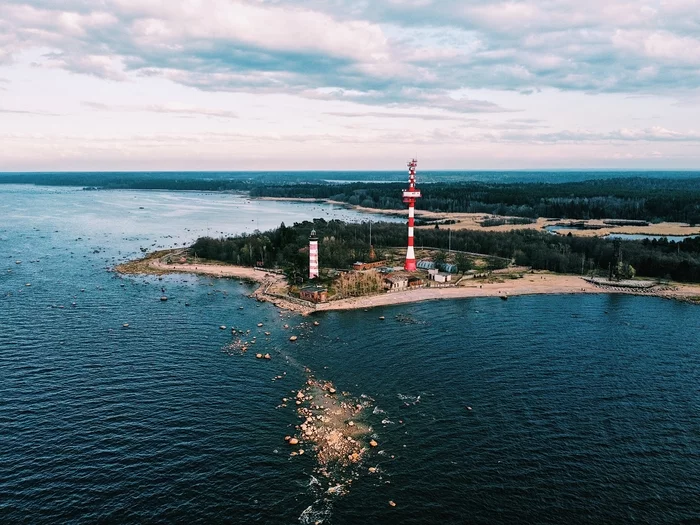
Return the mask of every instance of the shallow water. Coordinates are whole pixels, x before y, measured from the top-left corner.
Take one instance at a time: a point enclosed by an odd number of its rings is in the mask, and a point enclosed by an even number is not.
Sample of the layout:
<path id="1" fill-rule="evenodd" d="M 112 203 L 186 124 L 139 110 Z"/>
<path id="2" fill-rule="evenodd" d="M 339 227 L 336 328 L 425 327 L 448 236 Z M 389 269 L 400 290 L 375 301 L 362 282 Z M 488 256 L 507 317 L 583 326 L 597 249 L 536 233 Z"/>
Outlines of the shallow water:
<path id="1" fill-rule="evenodd" d="M 665 240 L 669 242 L 673 242 L 680 243 L 687 239 L 696 238 L 700 237 L 700 236 L 696 235 L 672 236 L 674 235 L 655 235 L 633 234 L 609 234 L 603 238 L 610 239 L 629 240 L 636 241 L 647 240 L 651 241 L 656 240 Z"/>
<path id="2" fill-rule="evenodd" d="M 202 233 L 244 231 L 326 214 L 361 220 L 357 213 L 316 205 L 242 201 L 237 196 L 154 192 L 87 192 L 18 186 L 0 189 L 0 523 L 180 522 L 350 523 L 606 523 L 691 521 L 700 515 L 700 308 L 691 305 L 645 297 L 589 295 L 467 299 L 318 315 L 319 327 L 297 327 L 303 320 L 247 298 L 252 288 L 239 282 L 187 276 L 121 278 L 106 268 L 140 252 L 140 248 L 189 242 Z M 305 368 L 373 406 L 364 417 L 379 445 L 347 479 L 354 479 L 347 495 L 328 493 L 325 479 L 315 479 L 313 454 L 292 458 L 283 439 L 298 421 L 292 408 L 276 408 L 282 398 L 304 386 Z M 230 327 L 250 330 L 258 339 L 252 351 L 271 352 L 270 362 L 221 351 L 231 340 Z M 290 332 L 301 336 L 294 345 L 288 341 Z"/>

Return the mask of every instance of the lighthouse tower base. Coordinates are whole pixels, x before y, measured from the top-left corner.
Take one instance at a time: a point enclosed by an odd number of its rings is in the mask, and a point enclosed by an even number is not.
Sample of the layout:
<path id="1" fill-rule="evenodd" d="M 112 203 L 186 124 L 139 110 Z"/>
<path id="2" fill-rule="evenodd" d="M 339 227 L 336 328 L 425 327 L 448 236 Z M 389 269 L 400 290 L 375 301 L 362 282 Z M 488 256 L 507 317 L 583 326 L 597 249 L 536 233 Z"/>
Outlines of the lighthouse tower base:
<path id="1" fill-rule="evenodd" d="M 409 246 L 407 252 L 407 254 L 404 266 L 404 270 L 412 272 L 417 269 L 414 251 L 412 246 Z"/>

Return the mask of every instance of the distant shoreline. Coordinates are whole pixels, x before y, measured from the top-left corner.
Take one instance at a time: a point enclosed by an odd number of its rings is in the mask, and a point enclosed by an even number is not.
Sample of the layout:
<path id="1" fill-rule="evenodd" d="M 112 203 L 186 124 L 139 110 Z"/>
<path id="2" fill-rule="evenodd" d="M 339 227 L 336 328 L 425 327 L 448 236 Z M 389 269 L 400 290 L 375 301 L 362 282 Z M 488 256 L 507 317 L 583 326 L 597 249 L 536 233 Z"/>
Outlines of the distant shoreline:
<path id="1" fill-rule="evenodd" d="M 467 230 L 487 232 L 506 232 L 514 230 L 535 230 L 544 232 L 546 226 L 555 225 L 559 222 L 564 223 L 583 223 L 598 229 L 586 229 L 566 228 L 558 230 L 554 233 L 565 236 L 570 233 L 575 236 L 590 237 L 603 237 L 610 234 L 616 234 L 654 236 L 687 236 L 700 235 L 700 225 L 692 226 L 684 223 L 664 222 L 642 226 L 613 226 L 604 224 L 602 219 L 581 220 L 577 219 L 560 219 L 540 217 L 530 224 L 506 224 L 495 226 L 481 226 L 478 221 L 485 216 L 496 217 L 486 213 L 436 212 L 416 209 L 415 214 L 416 218 L 431 220 L 443 219 L 458 221 L 454 224 L 444 226 L 453 230 Z M 340 206 L 360 212 L 377 215 L 400 216 L 407 216 L 407 210 L 370 208 L 335 200 L 318 198 L 274 197 L 250 197 L 256 200 L 299 202 L 328 204 Z M 433 228 L 435 225 L 423 225 L 416 229 Z"/>
<path id="2" fill-rule="evenodd" d="M 290 310 L 306 315 L 316 312 L 365 309 L 434 300 L 457 299 L 483 297 L 499 297 L 503 299 L 523 295 L 602 294 L 622 294 L 652 296 L 700 304 L 700 286 L 676 283 L 662 289 L 638 290 L 600 286 L 585 280 L 581 276 L 540 272 L 525 273 L 522 278 L 516 279 L 495 277 L 488 281 L 472 280 L 463 286 L 421 288 L 397 292 L 346 298 L 316 304 L 285 297 L 286 280 L 282 275 L 261 269 L 209 262 L 197 263 L 166 264 L 161 259 L 167 255 L 176 256 L 184 251 L 180 249 L 155 252 L 141 259 L 116 266 L 115 271 L 124 274 L 149 274 L 160 275 L 172 273 L 184 273 L 223 278 L 234 278 L 259 283 L 259 287 L 250 296 L 261 301 L 270 302 L 283 309 Z"/>

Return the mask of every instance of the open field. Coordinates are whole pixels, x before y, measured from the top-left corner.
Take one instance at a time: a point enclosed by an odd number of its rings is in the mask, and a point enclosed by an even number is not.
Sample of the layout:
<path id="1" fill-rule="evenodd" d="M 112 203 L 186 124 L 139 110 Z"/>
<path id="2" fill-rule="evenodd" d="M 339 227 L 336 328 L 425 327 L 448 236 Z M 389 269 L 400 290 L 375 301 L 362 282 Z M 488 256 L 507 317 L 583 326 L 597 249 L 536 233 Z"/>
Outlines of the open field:
<path id="1" fill-rule="evenodd" d="M 446 226 L 453 230 L 471 230 L 500 232 L 524 229 L 544 231 L 546 226 L 556 224 L 560 222 L 571 222 L 572 218 L 559 220 L 540 217 L 532 224 L 508 224 L 486 227 L 480 226 L 480 221 L 486 218 L 509 218 L 480 213 L 450 213 L 434 212 L 416 209 L 416 218 L 427 220 L 453 220 L 458 222 Z M 669 235 L 673 236 L 696 235 L 700 234 L 700 226 L 690 226 L 684 223 L 664 222 L 642 226 L 613 226 L 604 224 L 602 220 L 597 219 L 582 221 L 573 219 L 577 222 L 583 222 L 589 226 L 599 226 L 600 229 L 583 230 L 579 229 L 563 229 L 555 232 L 560 235 L 567 235 L 570 231 L 573 235 L 586 237 L 597 236 L 601 237 L 612 233 L 625 234 L 655 235 L 660 236 Z M 398 216 L 407 216 L 407 210 L 388 210 L 351 205 L 344 202 L 320 199 L 262 197 L 261 200 L 297 201 L 302 202 L 322 202 L 354 209 L 354 210 L 370 214 Z M 433 228 L 433 225 L 417 226 L 417 229 Z"/>

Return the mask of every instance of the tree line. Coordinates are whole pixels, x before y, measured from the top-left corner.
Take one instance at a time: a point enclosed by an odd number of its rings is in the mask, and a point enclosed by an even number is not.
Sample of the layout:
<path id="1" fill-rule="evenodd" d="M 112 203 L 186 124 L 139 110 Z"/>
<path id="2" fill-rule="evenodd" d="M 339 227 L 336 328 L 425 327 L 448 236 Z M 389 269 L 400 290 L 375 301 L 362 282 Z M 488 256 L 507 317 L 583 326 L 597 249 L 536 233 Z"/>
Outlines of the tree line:
<path id="1" fill-rule="evenodd" d="M 423 198 L 418 201 L 418 208 L 438 212 L 470 212 L 531 218 L 548 217 L 571 219 L 630 219 L 652 221 L 673 221 L 700 224 L 700 178 L 677 176 L 673 178 L 650 177 L 608 178 L 556 183 L 530 182 L 481 182 L 452 180 L 422 185 Z M 273 197 L 330 199 L 357 205 L 382 209 L 404 209 L 401 193 L 405 186 L 403 182 L 380 184 L 367 182 L 333 183 L 319 180 L 320 175 L 312 172 L 285 173 L 269 172 L 174 173 L 160 172 L 161 173 L 48 173 L 0 174 L 0 183 L 28 183 L 48 185 L 85 186 L 90 189 L 145 189 L 249 192 L 252 197 Z"/>
<path id="2" fill-rule="evenodd" d="M 544 217 L 575 219 L 624 219 L 685 222 L 693 224 L 700 223 L 700 178 L 686 179 L 666 179 L 635 177 L 560 183 L 507 183 L 457 182 L 423 185 L 423 198 L 418 201 L 418 208 L 436 212 L 483 213 L 533 218 Z M 264 184 L 252 186 L 249 193 L 255 197 L 275 197 L 329 199 L 366 207 L 385 209 L 401 209 L 405 207 L 400 195 L 406 184 L 400 183 L 376 184 L 358 183 L 342 184 L 310 183 L 306 184 Z"/>

